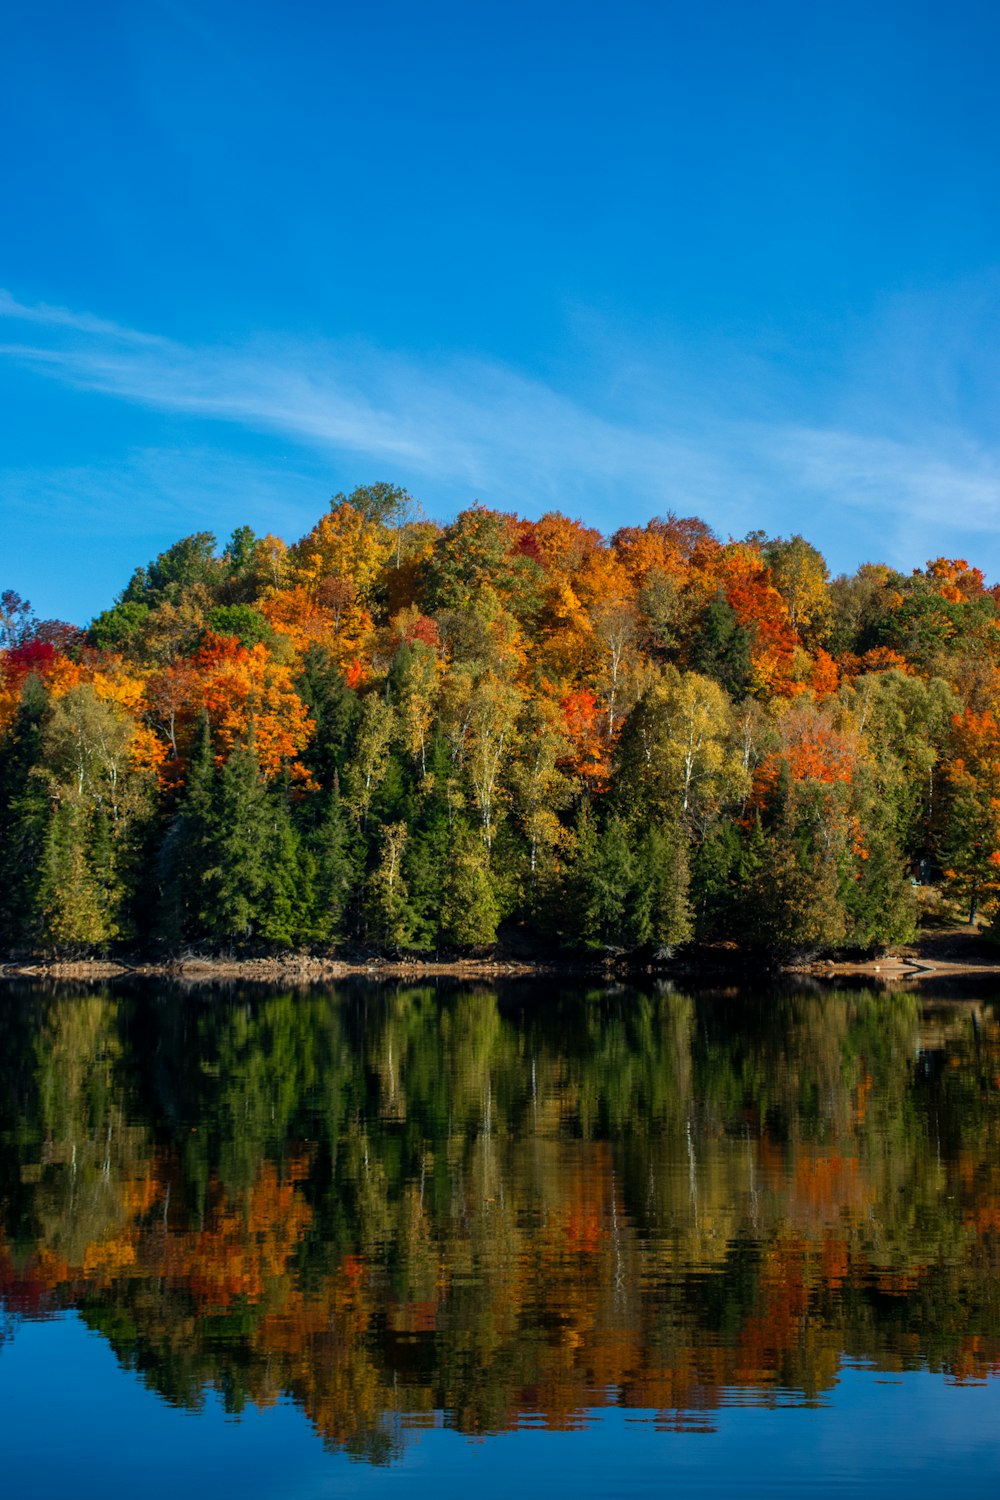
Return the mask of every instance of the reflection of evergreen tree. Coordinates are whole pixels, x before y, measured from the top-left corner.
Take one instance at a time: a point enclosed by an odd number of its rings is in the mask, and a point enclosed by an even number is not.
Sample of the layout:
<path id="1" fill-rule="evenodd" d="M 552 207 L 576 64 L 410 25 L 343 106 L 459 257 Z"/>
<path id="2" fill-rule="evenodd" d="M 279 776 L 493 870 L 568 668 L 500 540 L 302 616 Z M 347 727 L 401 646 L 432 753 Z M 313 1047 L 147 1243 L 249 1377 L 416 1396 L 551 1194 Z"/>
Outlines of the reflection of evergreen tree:
<path id="1" fill-rule="evenodd" d="M 16 1269 L 82 1309 L 128 1364 L 171 1400 L 194 1406 L 214 1386 L 229 1410 L 290 1393 L 331 1441 L 376 1461 L 395 1453 L 391 1411 L 445 1407 L 467 1431 L 506 1427 L 519 1409 L 541 1410 L 558 1423 L 603 1384 L 644 1406 L 695 1406 L 753 1378 L 812 1394 L 830 1387 L 842 1352 L 897 1368 L 926 1363 L 958 1372 L 1000 1352 L 996 1241 L 999 1032 L 992 1012 L 923 1017 L 913 996 L 775 991 L 746 999 L 627 989 L 586 994 L 524 986 L 503 993 L 457 986 L 351 988 L 325 994 L 130 989 L 67 999 L 14 991 L 3 1013 L 0 1058 L 0 1283 L 13 1244 Z"/>

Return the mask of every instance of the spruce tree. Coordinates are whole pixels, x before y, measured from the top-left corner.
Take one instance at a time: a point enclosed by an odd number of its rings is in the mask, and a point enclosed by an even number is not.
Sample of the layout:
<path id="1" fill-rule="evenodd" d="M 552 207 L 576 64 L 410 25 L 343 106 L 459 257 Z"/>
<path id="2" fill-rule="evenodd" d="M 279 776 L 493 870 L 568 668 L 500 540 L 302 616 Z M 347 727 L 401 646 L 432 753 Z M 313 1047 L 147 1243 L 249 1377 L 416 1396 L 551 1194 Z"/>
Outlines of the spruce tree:
<path id="1" fill-rule="evenodd" d="M 688 656 L 690 669 L 716 680 L 735 698 L 741 698 L 749 691 L 752 671 L 751 638 L 747 629 L 739 623 L 736 613 L 720 592 L 711 600 L 703 615 L 700 628 L 691 641 Z"/>
<path id="2" fill-rule="evenodd" d="M 52 807 L 42 779 L 35 772 L 41 761 L 47 698 L 40 680 L 32 675 L 26 682 L 14 720 L 0 747 L 0 943 L 5 947 L 35 947 L 42 937 L 44 921 L 40 902 L 39 879 Z"/>
<path id="3" fill-rule="evenodd" d="M 427 752 L 427 773 L 422 784 L 423 792 L 404 853 L 404 866 L 411 918 L 410 945 L 427 950 L 435 948 L 441 939 L 441 916 L 445 885 L 450 865 L 451 833 L 448 785 L 451 768 L 447 745 L 440 736 L 435 736 Z"/>
<path id="4" fill-rule="evenodd" d="M 265 826 L 263 857 L 263 898 L 256 921 L 256 930 L 265 941 L 288 947 L 311 937 L 310 911 L 312 894 L 313 862 L 304 852 L 299 834 L 293 823 L 287 778 L 281 778 L 277 784 L 265 790 L 263 813 Z"/>
<path id="5" fill-rule="evenodd" d="M 199 941 L 208 934 L 210 924 L 208 874 L 212 862 L 211 833 L 217 779 L 208 716 L 202 715 L 195 746 L 188 766 L 184 791 L 177 810 L 169 825 L 160 850 L 157 863 L 160 886 L 160 898 L 157 927 L 160 936 L 172 949 L 185 942 Z"/>
<path id="6" fill-rule="evenodd" d="M 584 802 L 578 815 L 576 827 L 576 849 L 569 880 L 570 890 L 571 936 L 590 945 L 628 946 L 631 939 L 631 904 L 634 897 L 635 861 L 625 819 L 617 814 L 611 815 L 602 830 L 589 804 Z"/>
<path id="7" fill-rule="evenodd" d="M 320 814 L 306 841 L 306 852 L 310 856 L 312 873 L 310 926 L 313 936 L 320 942 L 334 942 L 345 934 L 349 909 L 356 879 L 357 859 L 352 844 L 351 827 L 340 797 L 338 781 L 335 777 L 333 789 L 328 794 L 322 794 L 318 804 Z"/>
<path id="8" fill-rule="evenodd" d="M 208 834 L 210 861 L 206 874 L 207 899 L 203 908 L 208 937 L 217 942 L 246 941 L 257 933 L 270 883 L 267 859 L 268 840 L 273 826 L 265 787 L 252 742 L 235 746 L 218 774 L 213 794 Z"/>
<path id="9" fill-rule="evenodd" d="M 358 697 L 347 685 L 340 669 L 324 647 L 314 643 L 307 649 L 295 686 L 315 725 L 312 739 L 302 759 L 320 786 L 328 790 L 345 767 L 346 748 L 359 712 Z"/>
<path id="10" fill-rule="evenodd" d="M 687 940 L 692 933 L 692 917 L 688 898 L 689 876 L 686 841 L 677 825 L 663 821 L 646 826 L 639 839 L 635 862 L 634 892 L 630 901 L 630 918 L 627 933 L 631 943 L 668 947 Z"/>

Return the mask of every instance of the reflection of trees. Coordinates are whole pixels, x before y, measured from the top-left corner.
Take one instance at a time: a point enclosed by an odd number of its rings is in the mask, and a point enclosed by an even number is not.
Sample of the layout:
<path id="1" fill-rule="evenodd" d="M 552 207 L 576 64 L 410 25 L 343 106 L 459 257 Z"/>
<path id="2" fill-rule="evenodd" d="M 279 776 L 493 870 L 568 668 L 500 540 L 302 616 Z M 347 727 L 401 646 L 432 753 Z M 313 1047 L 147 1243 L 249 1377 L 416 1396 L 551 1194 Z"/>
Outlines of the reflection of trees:
<path id="1" fill-rule="evenodd" d="M 910 996 L 775 993 L 752 1001 L 629 991 L 504 998 L 487 990 L 371 989 L 339 994 L 10 996 L 1 1021 L 0 1287 L 9 1307 L 74 1305 L 168 1399 L 192 1405 L 214 1384 L 232 1410 L 292 1394 L 327 1440 L 378 1462 L 392 1457 L 404 1426 L 441 1407 L 464 1431 L 499 1429 L 534 1411 L 553 1425 L 570 1425 L 584 1408 L 611 1399 L 674 1413 L 713 1407 L 730 1387 L 818 1392 L 831 1385 L 844 1352 L 891 1369 L 926 1363 L 963 1377 L 1000 1369 L 999 1031 L 993 1014 L 959 1008 L 923 1016 Z"/>

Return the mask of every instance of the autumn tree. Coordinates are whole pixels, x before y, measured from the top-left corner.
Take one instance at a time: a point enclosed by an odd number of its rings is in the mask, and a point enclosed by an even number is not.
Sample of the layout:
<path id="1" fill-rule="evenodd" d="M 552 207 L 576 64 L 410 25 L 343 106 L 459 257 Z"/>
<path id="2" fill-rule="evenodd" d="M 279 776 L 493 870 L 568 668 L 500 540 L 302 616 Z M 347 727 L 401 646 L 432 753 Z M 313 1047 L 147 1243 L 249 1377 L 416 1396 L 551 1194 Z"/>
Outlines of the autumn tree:
<path id="1" fill-rule="evenodd" d="M 490 946 L 495 940 L 501 912 L 496 886 L 496 880 L 490 865 L 487 848 L 481 837 L 466 824 L 459 822 L 454 827 L 451 843 L 450 862 L 444 885 L 441 913 L 441 937 L 443 942 L 461 947 Z"/>
<path id="2" fill-rule="evenodd" d="M 966 903 L 970 925 L 974 923 L 980 910 L 993 911 L 1000 893 L 1000 728 L 992 712 L 977 714 L 967 710 L 952 717 L 950 757 L 946 769 L 940 840 L 941 855 L 947 887 Z"/>
<path id="3" fill-rule="evenodd" d="M 679 819 L 690 832 L 701 836 L 727 803 L 740 800 L 749 783 L 737 738 L 733 708 L 723 688 L 709 678 L 668 668 L 662 679 L 648 690 L 630 717 L 620 744 L 615 789 L 615 802 L 644 816 L 651 809 L 662 815 Z"/>
<path id="4" fill-rule="evenodd" d="M 154 785 L 152 774 L 135 761 L 137 728 L 114 702 L 102 700 L 87 683 L 55 701 L 44 728 L 40 772 L 52 806 L 41 870 L 40 900 L 45 914 L 45 935 L 59 947 L 101 946 L 131 931 L 130 907 L 134 897 L 143 836 L 151 810 Z"/>
<path id="5" fill-rule="evenodd" d="M 828 593 L 829 574 L 823 555 L 800 535 L 796 534 L 786 540 L 778 538 L 764 543 L 763 555 L 770 569 L 773 585 L 785 601 L 791 627 L 806 644 L 818 645 L 825 639 L 830 612 Z"/>

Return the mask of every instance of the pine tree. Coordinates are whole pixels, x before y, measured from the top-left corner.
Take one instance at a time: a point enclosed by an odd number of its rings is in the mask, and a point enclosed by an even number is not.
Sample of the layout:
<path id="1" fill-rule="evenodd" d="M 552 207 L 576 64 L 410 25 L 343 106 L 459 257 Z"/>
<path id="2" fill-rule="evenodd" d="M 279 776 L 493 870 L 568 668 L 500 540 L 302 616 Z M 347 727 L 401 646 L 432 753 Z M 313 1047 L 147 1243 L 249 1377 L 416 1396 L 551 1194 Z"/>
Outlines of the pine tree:
<path id="1" fill-rule="evenodd" d="M 435 948 L 441 939 L 441 916 L 445 885 L 450 864 L 451 826 L 448 787 L 451 770 L 447 745 L 438 735 L 431 743 L 427 755 L 427 774 L 422 784 L 423 790 L 404 855 L 404 871 L 408 890 L 411 919 L 410 945 L 427 950 Z"/>
<path id="2" fill-rule="evenodd" d="M 311 908 L 310 926 L 314 937 L 321 942 L 335 941 L 344 935 L 351 898 L 356 879 L 357 859 L 353 849 L 349 822 L 340 797 L 336 777 L 333 788 L 319 803 L 320 817 L 306 838 L 306 851 L 312 861 Z"/>
<path id="3" fill-rule="evenodd" d="M 620 946 L 629 944 L 636 866 L 625 819 L 617 814 L 610 816 L 602 830 L 588 802 L 579 811 L 576 826 L 576 849 L 569 880 L 570 936 L 592 945 L 608 944 Z"/>
<path id="4" fill-rule="evenodd" d="M 264 872 L 263 897 L 256 920 L 256 930 L 265 941 L 288 947 L 311 937 L 310 910 L 312 903 L 313 861 L 303 849 L 299 834 L 293 823 L 287 778 L 282 778 L 272 787 L 265 789 L 264 805 L 265 843 L 262 851 Z"/>
<path id="5" fill-rule="evenodd" d="M 27 681 L 13 722 L 0 747 L 0 945 L 15 947 L 34 947 L 41 939 L 44 924 L 38 881 L 52 808 L 42 779 L 34 772 L 41 762 L 47 698 L 40 680 L 32 675 Z"/>
<path id="6" fill-rule="evenodd" d="M 316 727 L 303 759 L 318 783 L 325 789 L 331 788 L 336 777 L 343 772 L 347 746 L 359 713 L 359 703 L 356 695 L 347 685 L 340 669 L 324 647 L 314 644 L 306 651 L 295 687 Z"/>
<path id="7" fill-rule="evenodd" d="M 160 898 L 157 926 L 160 936 L 172 949 L 184 942 L 200 940 L 207 935 L 210 924 L 207 881 L 212 859 L 211 834 L 217 776 L 207 715 L 203 715 L 193 753 L 188 766 L 184 793 L 162 843 L 157 862 L 160 885 Z"/>
<path id="8" fill-rule="evenodd" d="M 626 933 L 632 944 L 653 944 L 661 948 L 685 941 L 691 936 L 692 920 L 688 898 L 689 874 L 686 842 L 676 824 L 661 822 L 646 826 L 639 840 L 635 865 L 634 889 L 630 902 L 630 919 Z"/>
<path id="9" fill-rule="evenodd" d="M 743 697 L 749 690 L 752 673 L 751 637 L 747 629 L 739 623 L 736 613 L 720 593 L 707 606 L 698 632 L 691 641 L 688 656 L 691 669 L 717 681 L 735 698 Z"/>
<path id="10" fill-rule="evenodd" d="M 272 826 L 266 788 L 261 775 L 252 742 L 235 746 L 219 773 L 214 790 L 209 827 L 210 864 L 206 872 L 207 899 L 203 908 L 208 936 L 216 942 L 246 941 L 257 932 L 270 882 L 266 853 Z"/>

